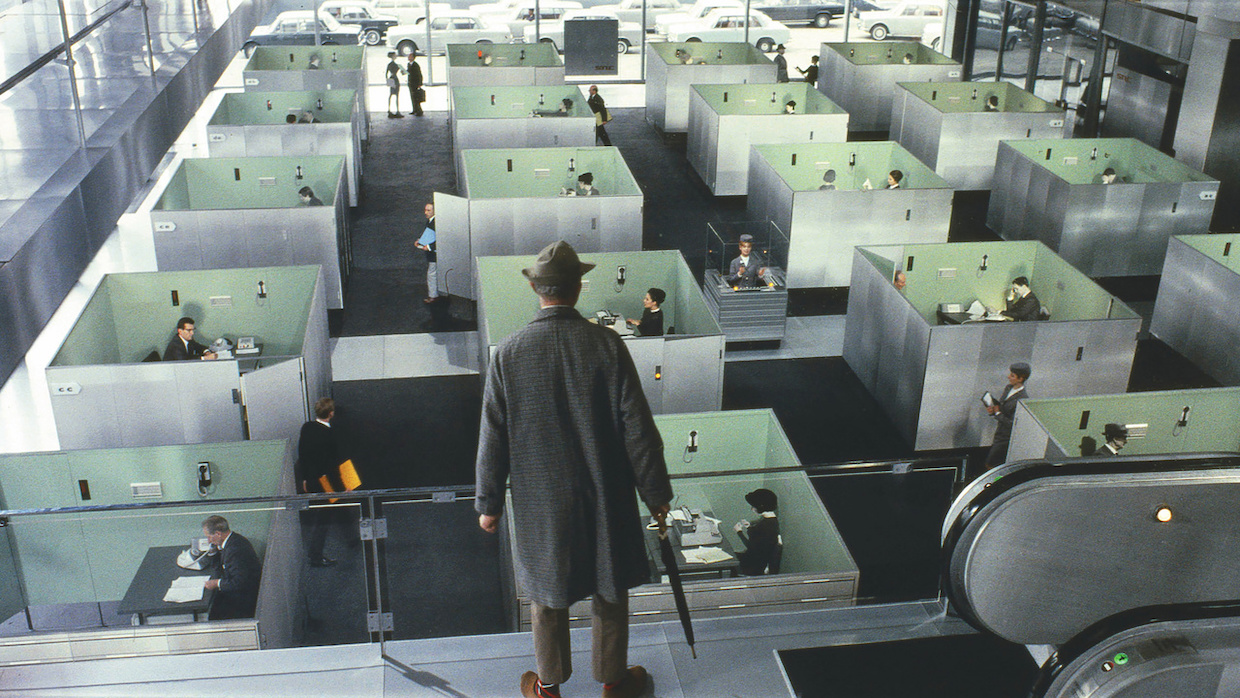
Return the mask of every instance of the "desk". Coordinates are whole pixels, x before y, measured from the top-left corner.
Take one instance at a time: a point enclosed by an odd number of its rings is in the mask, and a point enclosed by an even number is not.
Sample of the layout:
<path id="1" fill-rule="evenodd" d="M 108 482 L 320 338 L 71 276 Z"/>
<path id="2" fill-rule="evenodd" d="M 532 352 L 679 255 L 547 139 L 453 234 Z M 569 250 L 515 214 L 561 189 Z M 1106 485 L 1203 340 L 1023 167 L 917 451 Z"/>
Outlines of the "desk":
<path id="1" fill-rule="evenodd" d="M 184 548 L 180 546 L 150 547 L 118 608 L 119 614 L 137 614 L 139 625 L 145 625 L 149 616 L 192 614 L 195 621 L 207 618 L 216 590 L 205 590 L 203 598 L 198 602 L 176 603 L 166 602 L 162 599 L 176 577 L 209 574 L 205 571 L 187 570 L 176 565 L 177 557 Z"/>
<path id="2" fill-rule="evenodd" d="M 968 312 L 950 313 L 939 310 L 937 316 L 940 325 L 957 325 L 969 323 L 992 322 L 1007 322 L 1011 320 L 1005 316 L 1001 318 L 988 315 L 974 319 Z"/>
<path id="3" fill-rule="evenodd" d="M 668 519 L 669 537 L 682 579 L 688 580 L 699 579 L 720 579 L 736 576 L 739 566 L 739 561 L 722 528 L 724 524 L 720 523 L 723 540 L 714 545 L 733 557 L 729 559 L 707 564 L 687 562 L 681 544 L 682 530 L 686 528 L 684 523 L 673 520 L 669 514 Z M 667 569 L 662 560 L 657 530 L 645 528 L 645 540 L 648 556 L 654 566 L 655 573 L 660 577 L 667 573 Z M 704 515 L 715 519 L 708 510 Z"/>

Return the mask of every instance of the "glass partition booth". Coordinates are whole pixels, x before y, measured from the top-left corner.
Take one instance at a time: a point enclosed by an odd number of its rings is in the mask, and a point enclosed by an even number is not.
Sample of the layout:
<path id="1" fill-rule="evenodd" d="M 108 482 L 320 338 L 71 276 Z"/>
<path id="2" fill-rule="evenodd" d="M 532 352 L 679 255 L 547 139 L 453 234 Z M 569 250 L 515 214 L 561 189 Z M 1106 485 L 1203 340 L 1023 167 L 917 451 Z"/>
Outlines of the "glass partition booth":
<path id="1" fill-rule="evenodd" d="M 691 85 L 703 84 L 775 84 L 776 69 L 774 63 L 755 47 L 742 42 L 730 43 L 696 42 L 655 42 L 646 44 L 646 119 L 664 133 L 686 133 L 688 129 Z"/>
<path id="2" fill-rule="evenodd" d="M 1234 301 L 1240 292 L 1240 234 L 1236 233 L 1176 236 L 1170 238 L 1150 327 L 1151 333 L 1224 385 L 1240 385 L 1240 314 Z"/>
<path id="3" fill-rule="evenodd" d="M 202 271 L 106 274 L 47 368 L 46 375 L 60 446 L 65 449 L 103 448 L 282 438 L 295 433 L 309 417 L 313 401 L 330 394 L 331 374 L 324 281 L 319 267 L 301 266 Z M 215 360 L 164 360 L 182 316 L 194 320 L 194 340 L 219 353 Z"/>
<path id="4" fill-rule="evenodd" d="M 1011 363 L 1025 362 L 1033 369 L 1025 385 L 1031 398 L 1123 393 L 1127 388 L 1142 317 L 1038 242 L 988 242 L 920 245 L 857 247 L 854 254 L 843 350 L 846 362 L 883 408 L 905 439 L 917 450 L 976 447 L 991 444 L 995 422 L 984 409 L 982 394 L 998 395 L 1006 384 Z M 1014 322 L 999 314 L 1012 297 L 1013 279 L 1024 276 L 1042 308 L 1038 320 Z M 897 274 L 902 275 L 903 288 L 896 287 Z"/>
<path id="5" fill-rule="evenodd" d="M 357 101 L 357 108 L 362 120 L 361 139 L 369 140 L 369 113 L 367 105 L 365 66 L 365 46 L 297 46 L 257 46 L 243 68 L 243 82 L 245 90 L 257 92 L 353 90 Z M 317 58 L 318 69 L 308 69 L 312 58 Z"/>
<path id="6" fill-rule="evenodd" d="M 788 304 L 787 267 L 788 239 L 774 223 L 765 221 L 730 224 L 708 222 L 707 248 L 702 289 L 708 305 L 730 342 L 759 341 L 780 341 L 784 338 Z M 732 261 L 740 259 L 740 242 L 742 234 L 752 237 L 752 253 L 762 266 L 757 282 L 750 285 L 732 273 Z"/>
<path id="7" fill-rule="evenodd" d="M 880 43 L 822 43 L 820 51 L 820 71 L 817 89 L 850 114 L 849 129 L 863 132 L 889 130 L 896 84 L 908 82 L 959 82 L 963 71 L 961 65 L 944 55 L 916 42 L 885 41 Z"/>

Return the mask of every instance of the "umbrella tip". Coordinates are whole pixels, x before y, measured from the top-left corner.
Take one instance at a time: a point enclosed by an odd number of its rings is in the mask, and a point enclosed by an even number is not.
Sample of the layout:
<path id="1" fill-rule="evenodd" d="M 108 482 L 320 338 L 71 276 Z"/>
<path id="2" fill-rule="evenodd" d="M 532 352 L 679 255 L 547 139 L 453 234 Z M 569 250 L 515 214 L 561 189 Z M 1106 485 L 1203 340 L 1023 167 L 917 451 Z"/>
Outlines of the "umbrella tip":
<path id="1" fill-rule="evenodd" d="M 697 658 L 696 651 L 695 647 L 692 645 L 690 645 L 691 652 L 693 660 Z"/>

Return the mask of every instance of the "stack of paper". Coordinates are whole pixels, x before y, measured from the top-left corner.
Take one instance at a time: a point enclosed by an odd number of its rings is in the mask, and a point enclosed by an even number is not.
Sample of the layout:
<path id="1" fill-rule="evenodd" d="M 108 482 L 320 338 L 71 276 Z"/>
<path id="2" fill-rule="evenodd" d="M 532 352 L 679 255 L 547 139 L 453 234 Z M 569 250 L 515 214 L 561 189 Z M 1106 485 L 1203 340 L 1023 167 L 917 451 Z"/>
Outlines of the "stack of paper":
<path id="1" fill-rule="evenodd" d="M 204 593 L 205 582 L 211 577 L 205 576 L 191 576 L 175 578 L 163 598 L 164 602 L 177 603 L 184 603 L 202 600 Z"/>
<path id="2" fill-rule="evenodd" d="M 711 547 L 703 546 L 682 551 L 687 563 L 706 564 L 732 559 L 732 556 L 718 547 Z"/>

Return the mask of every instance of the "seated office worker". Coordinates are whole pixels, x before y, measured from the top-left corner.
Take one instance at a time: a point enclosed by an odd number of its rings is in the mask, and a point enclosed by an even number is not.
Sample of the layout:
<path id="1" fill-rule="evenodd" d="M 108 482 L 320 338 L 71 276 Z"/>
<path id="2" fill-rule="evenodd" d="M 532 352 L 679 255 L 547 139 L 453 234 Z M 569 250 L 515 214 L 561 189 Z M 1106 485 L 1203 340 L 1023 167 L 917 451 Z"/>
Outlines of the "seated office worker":
<path id="1" fill-rule="evenodd" d="M 835 183 L 837 176 L 835 169 L 828 169 L 823 175 L 823 184 L 819 185 L 819 190 L 826 191 L 836 190 L 837 188 Z"/>
<path id="2" fill-rule="evenodd" d="M 1110 167 L 1106 167 L 1101 176 L 1102 183 L 1105 185 L 1110 185 L 1116 183 L 1118 180 L 1118 176 L 1115 170 Z"/>
<path id="3" fill-rule="evenodd" d="M 648 291 L 643 300 L 643 313 L 640 320 L 628 319 L 626 324 L 637 328 L 638 335 L 643 337 L 663 335 L 663 315 L 661 309 L 661 305 L 666 298 L 666 292 L 662 289 L 653 286 Z"/>
<path id="4" fill-rule="evenodd" d="M 209 615 L 210 620 L 219 620 L 254 617 L 261 576 L 261 564 L 251 542 L 240 534 L 231 531 L 228 520 L 215 514 L 202 522 L 202 531 L 214 548 L 218 549 L 212 572 L 216 578 L 208 580 L 204 588 L 218 590 Z"/>
<path id="5" fill-rule="evenodd" d="M 311 187 L 307 186 L 304 186 L 298 191 L 300 203 L 305 206 L 321 206 L 325 204 L 315 195 Z"/>
<path id="6" fill-rule="evenodd" d="M 760 255 L 753 251 L 753 236 L 748 234 L 742 234 L 739 239 L 739 255 L 731 261 L 727 278 L 727 282 L 735 287 L 752 288 L 759 286 L 759 278 L 765 276 L 767 270 Z"/>
<path id="7" fill-rule="evenodd" d="M 1104 426 L 1104 437 L 1107 442 L 1092 455 L 1104 457 L 1112 457 L 1118 455 L 1119 451 L 1126 445 L 1128 438 L 1128 429 L 1123 425 L 1115 423 L 1109 423 Z"/>
<path id="8" fill-rule="evenodd" d="M 901 185 L 904 175 L 902 171 L 896 169 L 889 172 L 886 189 L 896 189 L 901 188 Z"/>
<path id="9" fill-rule="evenodd" d="M 193 318 L 183 317 L 178 320 L 176 327 L 176 335 L 169 342 L 163 355 L 163 361 L 180 361 L 196 359 L 212 360 L 218 357 L 214 352 L 209 351 L 207 347 L 194 341 L 195 325 Z"/>
<path id="10" fill-rule="evenodd" d="M 749 576 L 766 574 L 769 567 L 771 573 L 778 573 L 777 562 L 775 567 L 771 568 L 780 543 L 780 530 L 776 512 L 778 501 L 777 495 L 768 489 L 757 489 L 745 495 L 745 499 L 759 516 L 755 521 L 744 520 L 735 525 L 734 530 L 746 546 L 746 550 L 738 554 L 739 566 L 742 574 Z"/>
<path id="11" fill-rule="evenodd" d="M 1027 277 L 1022 276 L 1014 278 L 1007 297 L 1007 308 L 1000 313 L 1016 321 L 1034 321 L 1039 319 L 1041 312 L 1041 304 L 1035 294 L 1031 291 Z"/>
<path id="12" fill-rule="evenodd" d="M 1005 462 L 1009 444 L 1017 403 L 1029 396 L 1024 386 L 1031 374 L 1031 368 L 1027 363 L 1017 362 L 1010 366 L 1007 386 L 1005 386 L 1000 398 L 992 404 L 987 404 L 985 408 L 988 414 L 996 419 L 997 425 L 991 448 L 987 455 L 985 463 L 987 467 L 995 467 Z"/>

